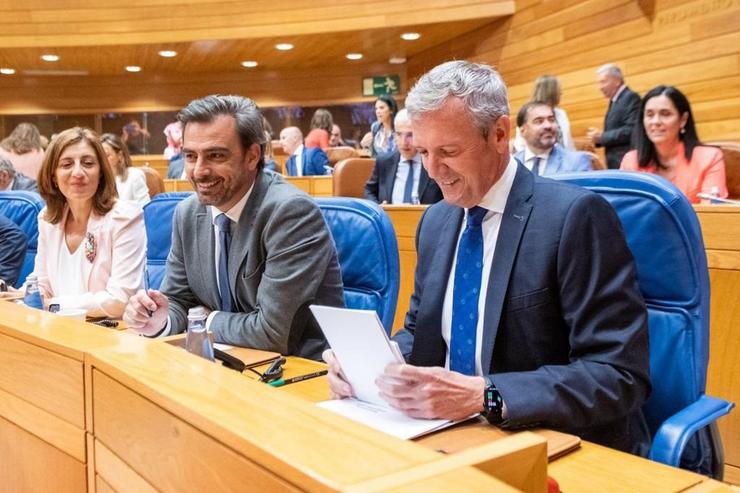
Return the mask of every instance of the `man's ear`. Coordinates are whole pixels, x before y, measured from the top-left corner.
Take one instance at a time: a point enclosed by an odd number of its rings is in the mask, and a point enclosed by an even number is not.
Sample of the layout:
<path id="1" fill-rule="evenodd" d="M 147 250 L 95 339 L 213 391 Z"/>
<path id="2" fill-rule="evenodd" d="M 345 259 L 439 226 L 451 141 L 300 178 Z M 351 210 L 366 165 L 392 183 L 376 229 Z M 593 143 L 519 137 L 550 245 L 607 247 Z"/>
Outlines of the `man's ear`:
<path id="1" fill-rule="evenodd" d="M 254 143 L 246 149 L 245 157 L 245 161 L 247 164 L 247 168 L 251 171 L 255 170 L 256 168 L 262 153 L 260 144 Z"/>
<path id="2" fill-rule="evenodd" d="M 508 115 L 501 115 L 492 126 L 492 131 L 490 136 L 489 134 L 489 139 L 493 139 L 493 143 L 499 153 L 503 153 L 508 150 L 509 146 L 510 133 L 511 123 Z"/>

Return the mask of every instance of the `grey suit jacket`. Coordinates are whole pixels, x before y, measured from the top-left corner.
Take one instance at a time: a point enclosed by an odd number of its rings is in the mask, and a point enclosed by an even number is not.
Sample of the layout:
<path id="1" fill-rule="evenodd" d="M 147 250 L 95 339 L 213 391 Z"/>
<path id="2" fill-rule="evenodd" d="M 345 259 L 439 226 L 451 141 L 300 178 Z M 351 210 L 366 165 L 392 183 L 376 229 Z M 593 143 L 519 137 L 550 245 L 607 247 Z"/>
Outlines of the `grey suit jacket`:
<path id="1" fill-rule="evenodd" d="M 544 168 L 541 167 L 540 175 L 544 176 L 562 173 L 588 171 L 592 171 L 592 158 L 587 154 L 582 152 L 569 150 L 562 147 L 558 144 L 555 144 L 550 153 L 546 164 Z M 516 153 L 514 157 L 519 163 L 524 164 L 525 157 L 525 151 L 523 150 Z"/>
<path id="2" fill-rule="evenodd" d="M 14 181 L 12 186 L 12 190 L 19 190 L 32 191 L 37 192 L 37 184 L 36 180 L 32 179 L 21 173 L 16 173 L 14 177 Z"/>
<path id="3" fill-rule="evenodd" d="M 320 211 L 312 198 L 286 182 L 277 174 L 259 172 L 237 226 L 233 228 L 229 256 L 229 280 L 235 304 L 235 313 L 219 312 L 211 319 L 210 327 L 219 342 L 318 359 L 326 346 L 325 339 L 307 309 L 310 303 L 344 307 L 342 282 L 334 244 Z M 172 245 L 161 290 L 170 300 L 169 312 L 173 334 L 186 329 L 188 308 L 200 305 L 218 311 L 220 304 L 215 268 L 215 238 L 209 207 L 200 204 L 195 194 L 177 206 L 173 221 Z"/>

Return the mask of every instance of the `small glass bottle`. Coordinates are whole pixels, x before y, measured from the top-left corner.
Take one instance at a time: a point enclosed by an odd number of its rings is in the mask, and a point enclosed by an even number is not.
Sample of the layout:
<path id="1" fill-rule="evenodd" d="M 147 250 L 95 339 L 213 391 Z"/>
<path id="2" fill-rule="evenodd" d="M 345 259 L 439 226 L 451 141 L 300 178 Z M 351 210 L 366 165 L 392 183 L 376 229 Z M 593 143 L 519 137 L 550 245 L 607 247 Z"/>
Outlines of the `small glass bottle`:
<path id="1" fill-rule="evenodd" d="M 188 315 L 188 328 L 186 338 L 186 347 L 187 351 L 212 361 L 214 360 L 214 354 L 212 342 L 206 330 L 206 323 L 207 315 L 205 309 L 201 306 L 189 309 Z"/>
<path id="2" fill-rule="evenodd" d="M 32 274 L 27 277 L 25 294 L 23 302 L 26 306 L 42 310 L 44 309 L 43 299 L 39 289 L 37 276 Z"/>

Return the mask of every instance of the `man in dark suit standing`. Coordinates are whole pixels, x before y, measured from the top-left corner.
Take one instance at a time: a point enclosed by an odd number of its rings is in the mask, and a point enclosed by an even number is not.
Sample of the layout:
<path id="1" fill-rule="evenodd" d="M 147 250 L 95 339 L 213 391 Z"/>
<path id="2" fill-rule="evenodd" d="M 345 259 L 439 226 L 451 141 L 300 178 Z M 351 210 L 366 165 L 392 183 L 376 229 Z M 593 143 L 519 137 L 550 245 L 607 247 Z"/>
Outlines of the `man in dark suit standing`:
<path id="1" fill-rule="evenodd" d="M 402 330 L 395 337 L 408 364 L 389 365 L 377 382 L 382 397 L 392 406 L 409 415 L 422 418 L 461 419 L 481 411 L 491 423 L 508 428 L 543 426 L 570 432 L 603 445 L 642 454 L 648 452 L 649 434 L 641 408 L 650 392 L 646 305 L 638 289 L 634 264 L 615 211 L 603 197 L 582 188 L 536 176 L 509 156 L 510 123 L 506 88 L 498 73 L 489 66 L 462 61 L 442 63 L 421 78 L 405 100 L 414 131 L 414 144 L 423 157 L 428 174 L 440 185 L 445 200 L 427 208 L 417 230 L 417 263 L 414 291 Z M 351 386 L 344 380 L 331 350 L 323 354 L 330 367 L 330 387 L 335 398 L 352 394 Z"/>
<path id="2" fill-rule="evenodd" d="M 405 204 L 431 204 L 442 200 L 442 194 L 437 184 L 429 178 L 428 174 L 422 165 L 422 160 L 413 145 L 413 135 L 407 113 L 405 109 L 398 112 L 394 120 L 395 135 L 398 150 L 378 155 L 372 174 L 365 186 L 364 197 L 377 203 Z"/>
<path id="3" fill-rule="evenodd" d="M 592 127 L 588 131 L 588 135 L 594 145 L 598 147 L 604 146 L 608 169 L 619 169 L 623 157 L 630 148 L 630 143 L 633 129 L 639 117 L 640 101 L 640 96 L 625 85 L 622 71 L 615 64 L 606 64 L 597 70 L 599 88 L 603 95 L 609 99 L 609 106 L 605 118 L 603 131 Z"/>
<path id="4" fill-rule="evenodd" d="M 36 180 L 30 178 L 16 171 L 12 163 L 6 159 L 0 159 L 0 191 L 11 190 L 37 191 L 37 184 Z"/>
<path id="5" fill-rule="evenodd" d="M 301 176 L 324 175 L 328 174 L 331 169 L 330 163 L 327 154 L 320 148 L 308 148 L 303 145 L 303 136 L 301 131 L 296 127 L 285 127 L 280 134 L 280 141 L 284 151 L 290 156 L 285 165 L 288 176 Z"/>

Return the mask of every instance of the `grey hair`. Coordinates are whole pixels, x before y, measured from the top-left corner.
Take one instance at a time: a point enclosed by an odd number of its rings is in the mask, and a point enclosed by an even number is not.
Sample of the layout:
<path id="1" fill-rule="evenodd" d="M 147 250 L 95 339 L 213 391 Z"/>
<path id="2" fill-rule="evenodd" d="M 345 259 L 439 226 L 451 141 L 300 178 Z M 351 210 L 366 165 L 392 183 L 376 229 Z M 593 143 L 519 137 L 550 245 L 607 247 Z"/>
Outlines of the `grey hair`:
<path id="1" fill-rule="evenodd" d="M 394 120 L 394 127 L 399 125 L 400 124 L 406 123 L 410 121 L 409 115 L 408 114 L 408 110 L 404 108 L 404 109 L 399 110 L 396 114 Z"/>
<path id="2" fill-rule="evenodd" d="M 617 65 L 613 63 L 607 63 L 598 68 L 596 72 L 598 74 L 606 74 L 610 76 L 615 77 L 623 81 L 624 79 L 623 73 Z"/>
<path id="3" fill-rule="evenodd" d="M 261 169 L 264 164 L 264 155 L 266 140 L 262 115 L 254 101 L 245 97 L 233 95 L 211 95 L 192 101 L 178 113 L 177 118 L 182 124 L 184 134 L 186 125 L 190 122 L 210 123 L 220 115 L 226 115 L 234 118 L 242 147 L 245 150 L 255 143 L 260 145 L 261 154 L 258 164 Z"/>
<path id="4" fill-rule="evenodd" d="M 439 110 L 449 97 L 460 97 L 483 137 L 487 138 L 491 125 L 504 115 L 510 115 L 506 85 L 498 72 L 490 66 L 466 61 L 450 61 L 437 66 L 422 76 L 408 94 L 405 106 L 412 119 L 420 118 L 426 113 Z"/>
<path id="5" fill-rule="evenodd" d="M 11 179 L 15 177 L 16 173 L 16 171 L 11 161 L 4 159 L 0 158 L 0 171 L 4 171 L 8 173 L 8 175 Z"/>

